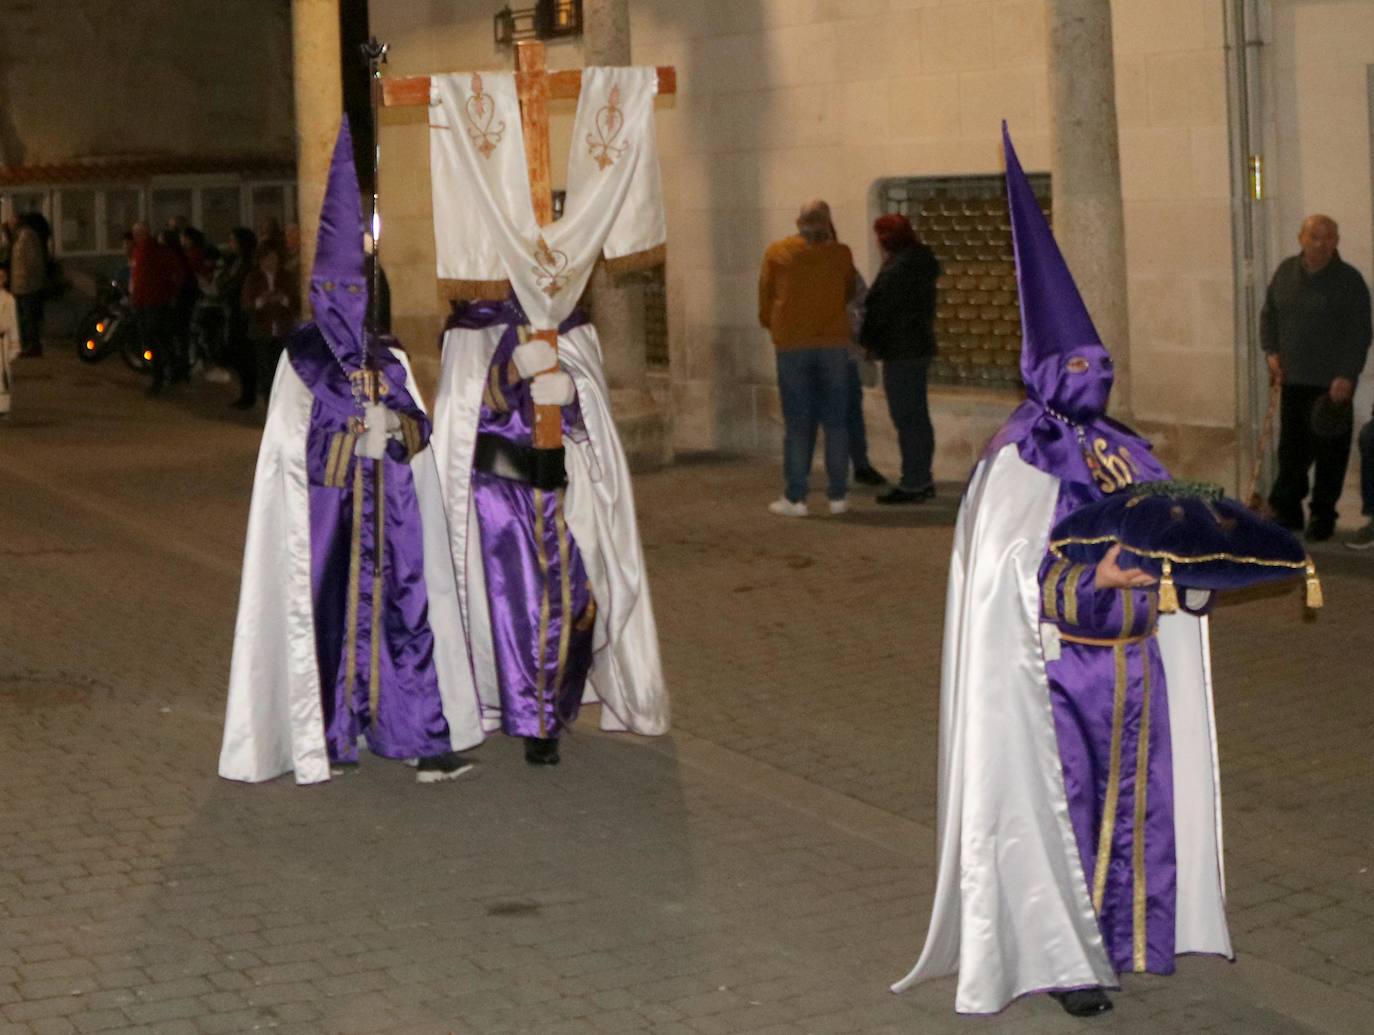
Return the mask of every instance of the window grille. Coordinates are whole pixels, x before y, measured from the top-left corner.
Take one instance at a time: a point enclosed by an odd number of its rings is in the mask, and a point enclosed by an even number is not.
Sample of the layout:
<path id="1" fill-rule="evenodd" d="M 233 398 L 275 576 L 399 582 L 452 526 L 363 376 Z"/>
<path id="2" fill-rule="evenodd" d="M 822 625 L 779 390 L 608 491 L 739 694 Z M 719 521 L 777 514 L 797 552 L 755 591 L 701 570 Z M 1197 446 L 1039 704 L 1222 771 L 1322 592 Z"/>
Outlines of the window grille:
<path id="1" fill-rule="evenodd" d="M 1021 332 L 1014 264 L 1004 176 L 985 176 L 888 179 L 879 183 L 879 203 L 882 213 L 903 213 L 910 218 L 921 239 L 934 250 L 943 270 L 939 285 L 936 330 L 939 351 L 930 371 L 932 383 L 999 388 L 1020 388 L 1019 356 Z M 1048 220 L 1051 213 L 1049 174 L 1033 174 L 1028 178 Z"/>

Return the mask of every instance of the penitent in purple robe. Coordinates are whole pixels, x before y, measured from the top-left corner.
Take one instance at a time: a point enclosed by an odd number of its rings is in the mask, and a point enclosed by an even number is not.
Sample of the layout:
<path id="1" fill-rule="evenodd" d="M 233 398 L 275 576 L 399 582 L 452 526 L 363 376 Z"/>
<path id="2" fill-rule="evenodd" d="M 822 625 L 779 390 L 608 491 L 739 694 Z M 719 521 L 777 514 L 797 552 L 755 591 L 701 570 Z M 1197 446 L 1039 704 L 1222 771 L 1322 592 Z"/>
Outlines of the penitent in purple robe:
<path id="1" fill-rule="evenodd" d="M 1041 621 L 1058 629 L 1058 658 L 1047 650 L 1046 669 L 1070 821 L 1109 962 L 1117 972 L 1173 973 L 1176 923 L 1176 867 L 1171 744 L 1167 687 L 1156 631 L 1157 590 L 1097 591 L 1093 566 L 1071 565 L 1050 553 L 1040 568 Z M 1024 334 L 1021 368 L 1028 396 L 985 450 L 987 456 L 1014 442 L 1023 461 L 1060 479 L 1054 524 L 1080 507 L 1138 482 L 1169 478 L 1144 439 L 1104 415 L 1113 379 L 1112 365 L 1027 182 L 1008 138 L 1005 142 L 1008 188 Z"/>
<path id="2" fill-rule="evenodd" d="M 379 462 L 355 456 L 358 408 L 352 382 L 335 358 L 315 324 L 306 324 L 288 339 L 288 361 L 314 397 L 306 446 L 311 534 L 312 602 L 326 741 L 331 762 L 357 761 L 357 737 L 363 735 L 372 753 L 389 758 L 426 757 L 450 751 L 450 738 L 439 692 L 423 567 L 421 521 L 409 462 L 428 442 L 431 423 L 406 389 L 406 371 L 386 346 L 375 350 L 384 404 L 400 418 L 401 436 L 388 441 L 386 454 Z"/>
<path id="3" fill-rule="evenodd" d="M 472 471 L 472 496 L 479 527 L 500 697 L 502 730 L 512 736 L 553 738 L 576 720 L 592 659 L 595 604 L 582 556 L 564 518 L 563 491 L 547 491 L 486 471 Z M 507 324 L 490 364 L 479 416 L 478 433 L 498 436 L 525 448 L 533 445 L 533 409 L 528 380 L 521 378 L 511 359 L 525 321 L 517 306 L 510 301 L 500 304 L 475 304 L 462 309 L 455 325 L 467 327 Z M 580 414 L 576 402 L 562 409 L 564 435 L 580 434 Z M 559 328 L 563 334 L 586 320 L 577 312 Z"/>

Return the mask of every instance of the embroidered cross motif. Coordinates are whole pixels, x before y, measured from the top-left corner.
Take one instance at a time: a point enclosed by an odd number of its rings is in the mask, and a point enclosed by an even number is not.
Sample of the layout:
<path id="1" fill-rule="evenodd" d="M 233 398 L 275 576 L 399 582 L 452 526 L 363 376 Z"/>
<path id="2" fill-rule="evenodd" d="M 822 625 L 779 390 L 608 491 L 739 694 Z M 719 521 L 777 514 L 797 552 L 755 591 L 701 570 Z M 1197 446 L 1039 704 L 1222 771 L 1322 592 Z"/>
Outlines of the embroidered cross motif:
<path id="1" fill-rule="evenodd" d="M 616 140 L 624 126 L 625 121 L 623 113 L 619 106 L 620 94 L 618 85 L 612 87 L 606 105 L 599 109 L 595 118 L 595 130 L 586 137 L 589 152 L 601 170 L 605 170 L 628 150 L 628 143 L 617 144 Z"/>
<path id="2" fill-rule="evenodd" d="M 535 264 L 532 270 L 544 293 L 552 298 L 562 291 L 567 282 L 569 261 L 567 255 L 563 251 L 551 249 L 541 235 L 534 251 Z"/>
<path id="3" fill-rule="evenodd" d="M 472 92 L 465 104 L 465 117 L 468 123 L 468 133 L 478 152 L 488 159 L 501 142 L 506 126 L 504 121 L 496 122 L 496 105 L 491 96 L 485 93 L 482 79 L 479 73 L 473 73 L 471 81 Z"/>

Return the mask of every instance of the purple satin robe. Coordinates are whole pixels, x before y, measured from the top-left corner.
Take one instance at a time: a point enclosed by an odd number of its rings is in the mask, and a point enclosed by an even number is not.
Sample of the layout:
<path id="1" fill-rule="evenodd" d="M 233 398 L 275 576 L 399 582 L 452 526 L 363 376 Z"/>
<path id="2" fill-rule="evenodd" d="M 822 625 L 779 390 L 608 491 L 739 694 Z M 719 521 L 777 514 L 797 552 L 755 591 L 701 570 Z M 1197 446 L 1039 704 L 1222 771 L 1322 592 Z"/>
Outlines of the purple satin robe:
<path id="1" fill-rule="evenodd" d="M 358 736 L 362 734 L 374 754 L 390 758 L 422 757 L 450 751 L 450 738 L 439 692 L 423 567 L 421 520 L 409 460 L 429 441 L 430 421 L 405 389 L 405 368 L 385 349 L 379 349 L 381 376 L 387 388 L 380 401 L 402 417 L 403 439 L 389 441 L 386 455 L 380 462 L 354 457 L 350 420 L 362 415 L 349 380 L 314 323 L 305 325 L 289 337 L 286 354 L 314 398 L 306 447 L 309 482 L 313 608 L 327 747 L 332 762 L 356 762 Z M 376 507 L 383 501 L 381 583 L 374 597 L 374 570 L 378 552 Z M 353 558 L 355 498 L 360 478 L 362 487 L 356 575 Z M 356 621 L 349 652 L 350 598 L 356 599 Z M 372 715 L 372 682 L 376 670 L 377 715 Z M 381 466 L 382 494 L 377 493 L 377 468 Z M 374 623 L 374 598 L 381 604 Z"/>
<path id="2" fill-rule="evenodd" d="M 478 520 L 500 696 L 501 730 L 512 736 L 554 738 L 576 719 L 591 663 L 595 603 L 580 551 L 563 514 L 563 492 L 537 490 L 528 484 L 473 470 L 471 495 Z M 449 326 L 480 327 L 503 323 L 506 327 L 490 364 L 478 424 L 479 433 L 496 435 L 523 446 L 533 445 L 533 409 L 528 380 L 521 379 L 511 360 L 525 318 L 514 302 L 481 304 L 461 308 Z M 580 430 L 581 413 L 576 402 L 562 409 L 564 435 Z M 559 329 L 565 333 L 586 320 L 578 312 Z"/>

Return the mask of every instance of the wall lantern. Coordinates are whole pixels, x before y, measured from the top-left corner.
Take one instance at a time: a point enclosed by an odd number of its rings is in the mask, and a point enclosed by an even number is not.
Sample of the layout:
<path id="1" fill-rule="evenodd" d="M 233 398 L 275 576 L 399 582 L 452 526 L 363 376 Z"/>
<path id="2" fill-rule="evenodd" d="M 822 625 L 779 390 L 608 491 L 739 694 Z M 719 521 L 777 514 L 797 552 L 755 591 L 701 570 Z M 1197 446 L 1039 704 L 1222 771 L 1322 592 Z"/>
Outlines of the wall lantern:
<path id="1" fill-rule="evenodd" d="M 553 39 L 580 35 L 583 27 L 582 0 L 538 0 L 533 7 L 514 9 L 507 5 L 493 17 L 493 39 L 498 46 L 507 47 L 522 39 Z"/>

